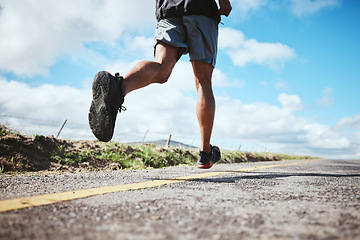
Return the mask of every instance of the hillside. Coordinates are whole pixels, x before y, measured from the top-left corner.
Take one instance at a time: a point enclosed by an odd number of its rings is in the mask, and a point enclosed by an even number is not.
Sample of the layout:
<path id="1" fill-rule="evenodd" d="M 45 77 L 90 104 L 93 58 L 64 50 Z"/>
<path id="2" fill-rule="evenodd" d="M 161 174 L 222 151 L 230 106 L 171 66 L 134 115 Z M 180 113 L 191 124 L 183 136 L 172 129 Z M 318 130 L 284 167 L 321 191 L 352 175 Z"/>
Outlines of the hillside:
<path id="1" fill-rule="evenodd" d="M 182 164 L 195 165 L 197 160 L 198 150 L 193 148 L 177 147 L 160 147 L 154 144 L 122 144 L 115 142 L 104 143 L 97 141 L 78 141 L 58 139 L 41 135 L 25 136 L 8 128 L 4 125 L 0 125 L 0 173 L 11 172 L 38 171 L 46 170 L 49 171 L 85 171 L 108 170 L 158 168 L 172 166 Z M 259 161 L 272 161 L 288 159 L 311 158 L 307 156 L 293 156 L 281 154 L 263 153 L 256 153 L 237 151 L 223 151 L 221 163 Z"/>

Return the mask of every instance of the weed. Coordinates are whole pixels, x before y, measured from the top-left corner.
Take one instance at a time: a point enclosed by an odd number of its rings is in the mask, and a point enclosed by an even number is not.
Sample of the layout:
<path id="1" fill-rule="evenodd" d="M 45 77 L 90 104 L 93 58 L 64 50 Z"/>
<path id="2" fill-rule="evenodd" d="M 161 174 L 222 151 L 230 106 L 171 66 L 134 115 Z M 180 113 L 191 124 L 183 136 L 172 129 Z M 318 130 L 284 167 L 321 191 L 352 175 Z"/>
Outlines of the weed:
<path id="1" fill-rule="evenodd" d="M 60 164 L 64 163 L 64 160 L 58 155 L 52 155 L 51 154 L 50 159 L 52 162 L 58 162 L 56 163 Z"/>
<path id="2" fill-rule="evenodd" d="M 58 144 L 58 148 L 57 146 L 59 152 L 61 152 L 64 148 L 65 146 L 61 144 L 59 146 Z"/>
<path id="3" fill-rule="evenodd" d="M 83 162 L 87 161 L 90 157 L 90 155 L 88 151 L 84 151 L 79 153 L 77 152 L 69 152 L 64 154 L 65 158 L 65 162 L 70 165 L 76 165 Z"/>
<path id="4" fill-rule="evenodd" d="M 47 138 L 46 137 L 42 135 L 36 134 L 34 136 L 34 140 L 43 141 Z"/>
<path id="5" fill-rule="evenodd" d="M 0 124 L 0 137 L 3 136 L 5 136 L 11 133 L 11 130 L 2 124 Z"/>
<path id="6" fill-rule="evenodd" d="M 0 168 L 0 173 L 3 173 L 5 168 L 2 162 L 1 164 L 2 166 Z"/>
<path id="7" fill-rule="evenodd" d="M 144 145 L 140 147 L 140 150 L 137 155 L 141 158 L 145 165 L 146 166 L 156 168 L 160 168 L 168 166 L 168 161 L 156 151 L 154 151 L 154 147 L 150 145 Z"/>
<path id="8" fill-rule="evenodd" d="M 82 143 L 80 147 L 76 146 L 70 141 L 55 141 L 52 139 L 36 134 L 36 135 L 20 138 L 16 137 L 14 141 L 9 141 L 9 150 L 5 155 L 1 156 L 3 162 L 0 166 L 0 172 L 9 171 L 8 166 L 11 170 L 15 169 L 19 170 L 38 169 L 38 165 L 46 165 L 41 162 L 51 160 L 49 161 L 63 165 L 86 167 L 95 171 L 99 171 L 104 167 L 113 166 L 115 170 L 129 169 L 159 168 L 183 164 L 192 165 L 196 164 L 198 151 L 194 149 L 172 148 L 162 148 L 151 144 L 135 145 L 129 145 L 112 142 L 104 143 L 100 142 L 90 143 Z M 223 150 L 220 163 L 236 163 L 252 161 L 272 161 L 290 159 L 306 159 L 311 157 L 305 156 L 296 156 L 281 154 L 274 154 L 266 152 L 260 153 L 255 153 L 240 151 L 229 151 Z M 9 134 L 14 134 L 14 131 L 1 124 L 0 125 L 0 137 Z M 88 164 L 81 165 L 84 162 L 88 162 Z"/>

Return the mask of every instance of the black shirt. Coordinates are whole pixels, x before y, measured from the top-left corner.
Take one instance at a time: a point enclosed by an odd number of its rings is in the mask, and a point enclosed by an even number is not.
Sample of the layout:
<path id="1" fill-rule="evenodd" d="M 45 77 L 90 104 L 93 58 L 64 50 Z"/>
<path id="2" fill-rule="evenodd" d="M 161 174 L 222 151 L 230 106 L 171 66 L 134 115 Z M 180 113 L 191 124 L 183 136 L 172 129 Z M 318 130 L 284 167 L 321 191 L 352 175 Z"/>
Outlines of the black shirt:
<path id="1" fill-rule="evenodd" d="M 156 17 L 158 21 L 164 18 L 184 16 L 185 15 L 203 15 L 209 17 L 213 19 L 219 23 L 221 19 L 218 11 L 218 6 L 215 0 L 156 0 Z"/>

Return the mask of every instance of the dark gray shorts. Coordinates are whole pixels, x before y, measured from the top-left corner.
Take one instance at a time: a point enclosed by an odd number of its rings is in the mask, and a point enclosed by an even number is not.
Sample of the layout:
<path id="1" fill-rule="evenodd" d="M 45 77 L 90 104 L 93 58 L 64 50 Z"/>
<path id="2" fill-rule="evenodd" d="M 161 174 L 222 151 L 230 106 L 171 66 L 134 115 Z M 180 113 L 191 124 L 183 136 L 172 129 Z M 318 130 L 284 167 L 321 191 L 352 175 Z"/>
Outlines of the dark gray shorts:
<path id="1" fill-rule="evenodd" d="M 163 19 L 158 22 L 155 34 L 155 45 L 160 42 L 176 47 L 180 48 L 179 59 L 184 54 L 189 53 L 190 60 L 196 60 L 210 63 L 211 65 L 215 67 L 217 54 L 218 28 L 217 22 L 212 19 L 205 16 L 194 15 Z"/>

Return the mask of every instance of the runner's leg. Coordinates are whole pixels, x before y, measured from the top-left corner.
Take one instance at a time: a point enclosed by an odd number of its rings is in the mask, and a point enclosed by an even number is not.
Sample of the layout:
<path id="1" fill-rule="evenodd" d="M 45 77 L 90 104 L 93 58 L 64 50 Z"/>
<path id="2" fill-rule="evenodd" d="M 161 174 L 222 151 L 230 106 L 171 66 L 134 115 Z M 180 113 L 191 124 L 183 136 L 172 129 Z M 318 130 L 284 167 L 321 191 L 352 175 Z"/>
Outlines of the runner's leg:
<path id="1" fill-rule="evenodd" d="M 168 79 L 178 59 L 179 48 L 174 47 L 161 42 L 156 45 L 155 50 L 155 61 L 144 61 L 140 62 L 134 66 L 130 72 L 125 76 L 122 84 L 123 94 L 126 95 L 130 92 L 137 89 L 142 88 L 152 83 L 165 83 Z"/>
<path id="2" fill-rule="evenodd" d="M 195 79 L 196 88 L 198 93 L 196 112 L 200 128 L 201 136 L 201 143 L 200 150 L 210 154 L 211 149 L 210 146 L 210 140 L 212 132 L 215 113 L 215 101 L 212 89 L 212 85 L 211 80 L 214 67 L 210 64 L 205 62 L 193 60 L 192 63 Z"/>

